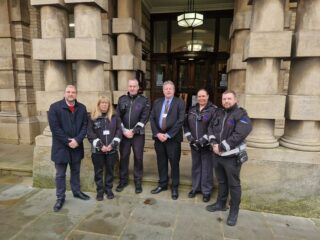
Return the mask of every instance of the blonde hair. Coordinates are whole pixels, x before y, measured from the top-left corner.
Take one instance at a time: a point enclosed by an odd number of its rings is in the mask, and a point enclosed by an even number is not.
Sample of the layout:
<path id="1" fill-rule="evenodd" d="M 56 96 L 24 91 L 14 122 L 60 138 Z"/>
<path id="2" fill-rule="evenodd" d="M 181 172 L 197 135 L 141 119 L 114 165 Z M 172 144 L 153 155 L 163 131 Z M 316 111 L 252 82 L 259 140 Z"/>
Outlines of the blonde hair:
<path id="1" fill-rule="evenodd" d="M 92 110 L 91 119 L 94 120 L 95 120 L 102 115 L 101 111 L 99 106 L 101 102 L 107 102 L 108 104 L 108 110 L 106 116 L 110 121 L 114 113 L 114 109 L 110 100 L 108 97 L 103 95 L 104 96 L 100 96 L 93 111 Z"/>

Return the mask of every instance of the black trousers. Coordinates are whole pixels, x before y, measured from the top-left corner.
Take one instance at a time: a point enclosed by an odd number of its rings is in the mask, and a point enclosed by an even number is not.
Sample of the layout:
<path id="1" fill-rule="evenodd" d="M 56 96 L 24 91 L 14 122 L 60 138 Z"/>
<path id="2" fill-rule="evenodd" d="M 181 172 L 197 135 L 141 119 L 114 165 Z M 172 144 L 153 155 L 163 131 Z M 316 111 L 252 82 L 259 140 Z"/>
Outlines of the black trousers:
<path id="1" fill-rule="evenodd" d="M 131 147 L 133 149 L 134 159 L 134 182 L 137 184 L 141 184 L 143 173 L 143 153 L 145 142 L 145 135 L 134 135 L 132 139 L 129 139 L 125 137 L 124 136 L 120 144 L 120 164 L 119 168 L 120 182 L 123 183 L 128 183 L 129 173 L 129 160 L 131 151 Z"/>
<path id="2" fill-rule="evenodd" d="M 97 154 L 93 153 L 92 156 L 92 160 L 94 167 L 94 181 L 95 179 L 97 193 L 102 193 L 105 191 L 112 189 L 113 185 L 114 171 L 114 167 L 116 162 L 118 158 L 118 154 L 119 153 L 116 152 L 109 154 Z"/>
<path id="3" fill-rule="evenodd" d="M 223 204 L 226 204 L 227 198 L 230 191 L 230 204 L 231 208 L 238 209 L 241 201 L 241 194 L 240 175 L 241 165 L 238 165 L 236 161 L 236 157 L 222 157 L 215 155 L 216 161 L 217 161 L 215 169 L 217 179 L 219 183 L 218 196 L 217 201 L 219 201 Z"/>
<path id="4" fill-rule="evenodd" d="M 68 163 L 64 164 L 55 164 L 56 172 L 55 183 L 56 181 L 56 193 L 57 199 L 65 199 L 66 185 L 66 172 L 68 164 Z M 80 169 L 81 161 L 72 161 L 69 163 L 70 169 L 70 183 L 71 189 L 73 193 L 76 193 L 80 191 Z"/>
<path id="5" fill-rule="evenodd" d="M 162 142 L 157 139 L 156 139 L 154 144 L 157 157 L 157 162 L 159 177 L 159 186 L 163 187 L 167 187 L 169 179 L 168 174 L 168 162 L 170 162 L 171 170 L 172 188 L 178 188 L 179 185 L 180 175 L 179 165 L 181 153 L 181 142 L 177 141 L 173 139 L 168 139 L 167 141 L 163 142 Z"/>
<path id="6" fill-rule="evenodd" d="M 204 194 L 211 194 L 213 189 L 213 152 L 209 150 L 203 149 L 201 149 L 198 151 L 192 148 L 191 147 L 192 161 L 192 190 L 195 191 L 200 191 Z"/>

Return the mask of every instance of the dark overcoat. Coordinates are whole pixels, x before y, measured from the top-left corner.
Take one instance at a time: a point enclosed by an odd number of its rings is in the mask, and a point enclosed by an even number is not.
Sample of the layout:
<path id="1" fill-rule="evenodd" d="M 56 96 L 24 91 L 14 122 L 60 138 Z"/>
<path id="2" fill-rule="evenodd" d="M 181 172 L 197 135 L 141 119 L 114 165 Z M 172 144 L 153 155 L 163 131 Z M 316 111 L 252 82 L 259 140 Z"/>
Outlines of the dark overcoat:
<path id="1" fill-rule="evenodd" d="M 65 99 L 51 104 L 48 114 L 48 118 L 49 124 L 52 134 L 52 145 L 51 160 L 57 164 L 68 163 L 72 160 L 72 163 L 81 161 L 84 156 L 83 139 L 85 138 L 87 130 L 87 121 L 88 119 L 86 107 L 82 104 L 76 101 L 75 104 L 75 109 L 74 114 L 70 111 L 66 103 Z M 75 138 L 79 145 L 77 148 L 73 149 L 68 146 L 69 138 Z"/>

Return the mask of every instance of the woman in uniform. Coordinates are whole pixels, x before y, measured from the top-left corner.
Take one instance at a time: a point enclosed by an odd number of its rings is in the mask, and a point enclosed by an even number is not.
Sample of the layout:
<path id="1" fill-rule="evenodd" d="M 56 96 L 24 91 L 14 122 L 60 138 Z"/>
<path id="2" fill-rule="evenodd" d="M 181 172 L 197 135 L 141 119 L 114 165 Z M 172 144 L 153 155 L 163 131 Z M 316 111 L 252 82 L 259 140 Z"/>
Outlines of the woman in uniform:
<path id="1" fill-rule="evenodd" d="M 88 129 L 87 136 L 89 141 L 92 145 L 92 160 L 94 167 L 94 179 L 96 184 L 97 196 L 97 201 L 103 201 L 104 192 L 109 200 L 115 197 L 112 191 L 113 183 L 113 176 L 115 163 L 118 158 L 118 153 L 117 149 L 119 145 L 122 135 L 120 118 L 116 115 L 109 99 L 105 96 L 100 96 L 94 110 L 92 111 L 91 116 L 88 122 Z"/>
<path id="2" fill-rule="evenodd" d="M 192 189 L 189 193 L 187 197 L 192 198 L 198 193 L 203 193 L 203 202 L 209 202 L 213 188 L 213 154 L 210 146 L 207 131 L 208 133 L 208 126 L 217 108 L 216 106 L 209 102 L 209 96 L 208 92 L 204 89 L 200 89 L 197 93 L 197 99 L 198 103 L 189 110 L 187 117 L 184 124 L 184 128 L 185 136 L 190 144 L 191 148 L 192 160 Z"/>

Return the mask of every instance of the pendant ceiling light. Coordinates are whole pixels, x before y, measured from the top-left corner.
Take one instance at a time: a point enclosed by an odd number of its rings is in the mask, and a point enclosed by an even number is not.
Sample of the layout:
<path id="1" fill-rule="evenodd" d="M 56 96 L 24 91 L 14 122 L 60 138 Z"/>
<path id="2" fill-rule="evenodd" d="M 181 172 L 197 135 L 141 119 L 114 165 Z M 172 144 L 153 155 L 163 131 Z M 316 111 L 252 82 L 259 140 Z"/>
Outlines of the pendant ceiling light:
<path id="1" fill-rule="evenodd" d="M 203 14 L 197 13 L 194 9 L 194 0 L 188 0 L 188 8 L 186 12 L 182 14 L 177 17 L 178 25 L 182 27 L 195 27 L 199 26 L 203 24 Z"/>

